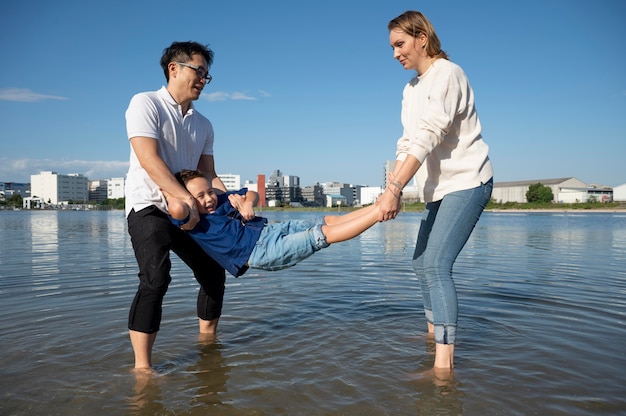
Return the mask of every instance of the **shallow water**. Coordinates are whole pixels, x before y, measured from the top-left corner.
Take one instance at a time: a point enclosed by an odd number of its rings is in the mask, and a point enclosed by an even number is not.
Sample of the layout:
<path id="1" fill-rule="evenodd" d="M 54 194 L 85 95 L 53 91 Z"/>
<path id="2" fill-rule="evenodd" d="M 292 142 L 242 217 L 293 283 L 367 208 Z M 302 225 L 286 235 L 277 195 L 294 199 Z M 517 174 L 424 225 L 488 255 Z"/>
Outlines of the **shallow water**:
<path id="1" fill-rule="evenodd" d="M 122 212 L 0 211 L 0 345 L 2 353 L 0 415 L 71 415 L 75 414 L 142 415 L 610 415 L 626 413 L 626 215 L 614 213 L 485 213 L 454 267 L 461 312 L 453 378 L 438 378 L 427 371 L 432 367 L 434 344 L 426 337 L 418 284 L 409 264 L 421 214 L 403 213 L 394 221 L 377 225 L 359 237 L 323 250 L 291 269 L 275 272 L 250 271 L 240 280 L 228 276 L 225 303 L 217 340 L 198 339 L 195 306 L 197 284 L 184 265 L 173 256 L 173 281 L 165 300 L 164 318 L 152 357 L 159 376 L 147 378 L 134 375 L 126 325 L 128 309 L 137 285 L 135 262 Z M 315 213 L 265 213 L 272 220 L 311 216 Z"/>

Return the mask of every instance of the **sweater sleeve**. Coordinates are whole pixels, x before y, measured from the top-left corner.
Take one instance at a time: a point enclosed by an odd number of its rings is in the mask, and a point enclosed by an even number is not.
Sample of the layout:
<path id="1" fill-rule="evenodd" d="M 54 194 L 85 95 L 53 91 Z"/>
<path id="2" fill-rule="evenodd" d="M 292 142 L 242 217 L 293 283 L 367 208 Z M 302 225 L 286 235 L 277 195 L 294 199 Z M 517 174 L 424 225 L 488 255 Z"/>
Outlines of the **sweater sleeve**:
<path id="1" fill-rule="evenodd" d="M 416 79 L 407 84 L 403 92 L 402 111 L 403 135 L 398 141 L 396 155 L 398 160 L 405 160 L 407 155 L 412 155 L 422 164 L 435 147 L 441 143 L 450 130 L 459 111 L 462 93 L 460 84 L 453 74 L 449 65 L 434 65 L 429 70 L 422 79 Z"/>

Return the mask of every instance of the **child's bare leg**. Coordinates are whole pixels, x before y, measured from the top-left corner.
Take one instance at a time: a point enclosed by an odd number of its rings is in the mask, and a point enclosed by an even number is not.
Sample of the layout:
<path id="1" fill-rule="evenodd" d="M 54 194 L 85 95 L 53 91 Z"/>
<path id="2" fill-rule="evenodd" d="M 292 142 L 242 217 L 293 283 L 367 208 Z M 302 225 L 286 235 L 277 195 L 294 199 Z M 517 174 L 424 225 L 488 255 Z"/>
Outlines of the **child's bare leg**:
<path id="1" fill-rule="evenodd" d="M 352 220 L 362 215 L 366 215 L 368 213 L 372 210 L 377 210 L 378 206 L 374 204 L 369 206 L 361 208 L 357 210 L 352 211 L 343 215 L 328 215 L 324 217 L 326 225 L 333 226 Z"/>
<path id="2" fill-rule="evenodd" d="M 350 213 L 343 217 L 350 217 L 342 222 L 338 222 L 333 225 L 323 225 L 322 230 L 326 238 L 327 243 L 331 244 L 351 239 L 362 233 L 373 225 L 378 222 L 378 205 L 374 205 Z"/>

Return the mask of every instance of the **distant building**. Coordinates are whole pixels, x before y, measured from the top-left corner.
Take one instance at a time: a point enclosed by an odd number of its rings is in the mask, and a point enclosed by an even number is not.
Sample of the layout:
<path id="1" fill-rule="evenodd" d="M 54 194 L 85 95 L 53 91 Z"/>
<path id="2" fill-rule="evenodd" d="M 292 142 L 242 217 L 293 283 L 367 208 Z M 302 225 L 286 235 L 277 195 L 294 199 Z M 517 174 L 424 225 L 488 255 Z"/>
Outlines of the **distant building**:
<path id="1" fill-rule="evenodd" d="M 303 204 L 306 206 L 321 207 L 325 205 L 325 199 L 323 187 L 316 183 L 309 186 L 302 187 L 302 196 Z"/>
<path id="2" fill-rule="evenodd" d="M 381 187 L 363 187 L 360 189 L 361 201 L 360 201 L 362 205 L 366 205 L 374 203 L 383 192 L 384 192 L 385 188 Z M 408 184 L 403 190 L 403 195 L 401 198 L 402 202 L 411 203 L 422 202 L 420 197 L 420 193 L 418 187 L 413 184 Z"/>
<path id="3" fill-rule="evenodd" d="M 352 205 L 361 205 L 361 189 L 365 186 L 361 185 L 349 185 L 352 189 L 352 196 L 353 200 Z"/>
<path id="4" fill-rule="evenodd" d="M 403 190 L 402 200 L 408 203 L 412 203 L 423 202 L 421 195 L 420 189 L 415 182 L 407 184 Z"/>
<path id="5" fill-rule="evenodd" d="M 6 196 L 4 197 L 9 198 L 14 195 L 19 195 L 23 198 L 30 196 L 30 183 L 3 182 L 0 182 L 0 194 Z"/>
<path id="6" fill-rule="evenodd" d="M 624 183 L 624 184 L 613 187 L 613 200 L 616 201 L 622 202 L 626 202 L 626 183 Z"/>
<path id="7" fill-rule="evenodd" d="M 108 184 L 106 180 L 95 180 L 91 181 L 88 181 L 88 186 L 89 192 L 88 201 L 94 201 L 98 202 L 107 200 L 107 190 Z"/>
<path id="8" fill-rule="evenodd" d="M 38 197 L 25 197 L 22 202 L 24 210 L 25 209 L 43 209 L 45 205 L 43 199 Z"/>
<path id="9" fill-rule="evenodd" d="M 325 195 L 326 199 L 326 207 L 343 206 L 347 206 L 347 199 L 345 196 L 338 194 L 327 194 Z"/>
<path id="10" fill-rule="evenodd" d="M 218 174 L 218 177 L 221 179 L 225 186 L 227 190 L 232 191 L 241 189 L 241 179 L 240 175 L 238 175 L 229 173 L 227 174 Z"/>
<path id="11" fill-rule="evenodd" d="M 125 178 L 111 178 L 113 179 L 99 180 L 95 180 L 89 181 L 89 201 L 96 201 L 94 202 L 104 201 L 108 199 L 119 199 L 125 197 L 124 190 L 125 182 Z"/>
<path id="12" fill-rule="evenodd" d="M 246 180 L 242 187 L 248 189 L 248 191 L 253 191 L 258 193 L 258 184 L 250 181 Z"/>
<path id="13" fill-rule="evenodd" d="M 259 207 L 263 207 L 267 206 L 266 192 L 266 186 L 265 175 L 263 174 L 258 174 L 257 177 L 257 188 L 256 190 L 259 195 Z"/>
<path id="14" fill-rule="evenodd" d="M 43 171 L 36 175 L 31 175 L 31 196 L 41 198 L 46 204 L 55 204 L 66 203 L 70 201 L 77 203 L 84 203 L 88 201 L 89 197 L 89 192 L 88 179 L 81 174 L 72 174 L 64 175 L 49 171 Z"/>
<path id="15" fill-rule="evenodd" d="M 302 202 L 302 197 L 299 177 L 295 176 L 284 176 L 279 170 L 275 170 L 270 177 L 265 188 L 266 200 L 269 206 L 283 204 L 290 204 L 298 202 Z"/>
<path id="16" fill-rule="evenodd" d="M 353 206 L 355 203 L 355 193 L 352 185 L 336 182 L 327 182 L 322 184 L 322 186 L 324 191 L 324 195 L 329 196 L 333 196 L 336 200 L 338 195 L 342 196 L 345 198 L 342 202 L 342 205 L 347 206 Z M 328 205 L 328 198 L 326 207 Z"/>
<path id="17" fill-rule="evenodd" d="M 113 178 L 107 180 L 107 199 L 120 199 L 125 197 L 125 178 Z"/>
<path id="18" fill-rule="evenodd" d="M 495 182 L 492 195 L 492 199 L 499 203 L 513 202 L 522 203 L 527 202 L 526 193 L 531 185 L 539 183 L 545 186 L 550 187 L 554 196 L 553 202 L 562 203 L 568 203 L 587 202 L 591 200 L 602 202 L 608 202 L 612 200 L 613 196 L 612 188 L 596 186 L 589 186 L 585 183 L 575 178 L 562 178 L 531 180 L 511 182 Z"/>
<path id="19" fill-rule="evenodd" d="M 587 201 L 606 203 L 604 202 L 613 202 L 613 188 L 601 185 L 593 184 L 587 186 Z"/>
<path id="20" fill-rule="evenodd" d="M 360 190 L 360 205 L 367 205 L 375 203 L 380 195 L 385 190 L 381 187 L 378 186 L 374 187 L 362 187 Z"/>
<path id="21" fill-rule="evenodd" d="M 393 170 L 395 166 L 396 160 L 390 160 L 386 161 L 384 166 L 383 175 L 382 188 L 385 189 L 387 185 L 388 180 L 388 176 Z"/>

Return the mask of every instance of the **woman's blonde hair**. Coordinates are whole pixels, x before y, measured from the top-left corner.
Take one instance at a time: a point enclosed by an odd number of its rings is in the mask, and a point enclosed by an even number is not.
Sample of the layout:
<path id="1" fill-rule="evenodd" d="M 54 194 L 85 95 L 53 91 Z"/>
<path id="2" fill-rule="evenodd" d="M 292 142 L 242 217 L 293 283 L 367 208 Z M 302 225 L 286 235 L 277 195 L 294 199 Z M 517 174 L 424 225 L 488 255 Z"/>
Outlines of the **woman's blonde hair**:
<path id="1" fill-rule="evenodd" d="M 428 57 L 434 57 L 438 58 L 449 59 L 447 53 L 441 49 L 441 44 L 430 21 L 421 13 L 417 11 L 407 11 L 392 20 L 388 23 L 388 31 L 399 30 L 415 38 L 417 38 L 423 33 L 426 37 L 425 51 Z"/>

